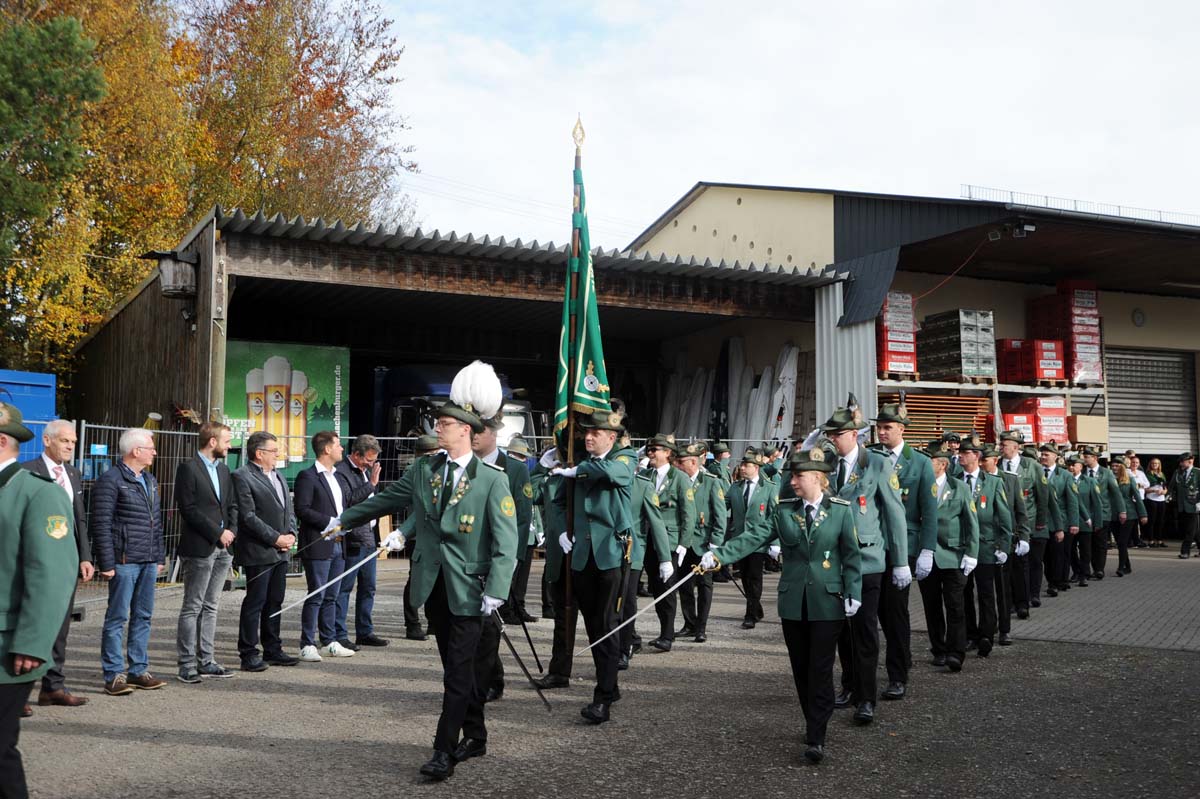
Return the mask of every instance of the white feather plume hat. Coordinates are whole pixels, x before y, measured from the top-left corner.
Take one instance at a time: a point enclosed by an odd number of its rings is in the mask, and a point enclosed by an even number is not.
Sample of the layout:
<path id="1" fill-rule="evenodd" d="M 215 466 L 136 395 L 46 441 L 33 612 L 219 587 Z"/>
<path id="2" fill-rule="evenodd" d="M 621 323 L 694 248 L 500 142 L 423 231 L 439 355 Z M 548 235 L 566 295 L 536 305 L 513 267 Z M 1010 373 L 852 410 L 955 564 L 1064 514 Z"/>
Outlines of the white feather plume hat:
<path id="1" fill-rule="evenodd" d="M 438 411 L 439 415 L 449 416 L 469 424 L 474 432 L 481 432 L 484 428 L 483 419 L 493 418 L 500 410 L 503 400 L 503 393 L 500 381 L 493 367 L 489 364 L 476 360 L 458 372 L 452 382 L 450 390 L 450 399 Z"/>

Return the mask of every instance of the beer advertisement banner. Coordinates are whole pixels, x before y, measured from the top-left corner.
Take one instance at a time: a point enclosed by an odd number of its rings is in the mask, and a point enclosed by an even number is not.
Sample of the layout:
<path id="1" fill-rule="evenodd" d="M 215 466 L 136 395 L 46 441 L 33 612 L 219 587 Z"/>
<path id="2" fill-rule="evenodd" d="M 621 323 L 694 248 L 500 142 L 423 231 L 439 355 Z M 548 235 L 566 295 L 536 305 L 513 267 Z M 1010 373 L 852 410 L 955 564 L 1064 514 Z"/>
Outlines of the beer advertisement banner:
<path id="1" fill-rule="evenodd" d="M 233 430 L 233 450 L 238 450 L 250 433 L 261 429 L 274 433 L 279 439 L 278 469 L 292 468 L 285 475 L 290 478 L 303 466 L 311 464 L 313 458 L 309 444 L 312 434 L 323 429 L 335 430 L 344 439 L 347 433 L 349 362 L 349 349 L 343 348 L 265 342 L 229 341 L 227 345 L 224 407 L 225 421 Z"/>

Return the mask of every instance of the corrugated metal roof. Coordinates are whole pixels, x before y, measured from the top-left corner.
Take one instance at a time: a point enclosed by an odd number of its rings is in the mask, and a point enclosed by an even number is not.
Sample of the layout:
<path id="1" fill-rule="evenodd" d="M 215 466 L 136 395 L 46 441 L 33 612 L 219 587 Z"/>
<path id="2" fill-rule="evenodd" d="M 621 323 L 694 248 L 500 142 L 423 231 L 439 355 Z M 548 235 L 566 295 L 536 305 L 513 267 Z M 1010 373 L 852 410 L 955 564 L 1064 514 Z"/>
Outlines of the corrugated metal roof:
<path id="1" fill-rule="evenodd" d="M 400 227 L 390 230 L 380 226 L 373 229 L 360 222 L 350 228 L 340 221 L 330 224 L 319 218 L 307 220 L 299 215 L 289 219 L 280 213 L 270 217 L 260 212 L 249 217 L 240 209 L 226 211 L 218 205 L 210 215 L 219 230 L 231 233 L 408 251 L 533 263 L 566 264 L 568 256 L 568 245 L 468 234 L 428 232 Z M 804 269 L 795 266 L 703 260 L 658 254 L 635 255 L 615 249 L 594 248 L 593 263 L 597 271 L 628 272 L 654 275 L 694 277 L 794 286 L 815 287 L 846 279 L 833 269 Z M 179 248 L 184 249 L 189 242 L 186 238 Z"/>

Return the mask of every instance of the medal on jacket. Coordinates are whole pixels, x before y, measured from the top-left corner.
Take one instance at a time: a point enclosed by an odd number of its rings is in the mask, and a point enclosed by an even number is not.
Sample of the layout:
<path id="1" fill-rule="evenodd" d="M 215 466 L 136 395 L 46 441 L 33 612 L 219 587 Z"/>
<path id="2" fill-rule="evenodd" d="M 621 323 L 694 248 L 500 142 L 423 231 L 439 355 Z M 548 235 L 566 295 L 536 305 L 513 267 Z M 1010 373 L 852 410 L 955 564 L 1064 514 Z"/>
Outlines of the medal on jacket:
<path id="1" fill-rule="evenodd" d="M 825 551 L 824 555 L 824 559 L 822 565 L 824 569 L 831 569 L 831 563 L 829 559 L 830 551 Z"/>
<path id="2" fill-rule="evenodd" d="M 475 516 L 473 515 L 464 514 L 460 516 L 458 531 L 461 533 L 471 533 L 473 530 L 473 524 L 475 520 Z"/>
<path id="3" fill-rule="evenodd" d="M 858 500 L 860 514 L 866 514 L 867 510 L 867 501 L 865 495 L 859 495 Z"/>
<path id="4" fill-rule="evenodd" d="M 765 504 L 760 503 L 759 510 L 760 514 L 766 513 L 765 512 Z"/>
<path id="5" fill-rule="evenodd" d="M 987 496 L 981 494 L 979 500 L 979 505 L 980 509 L 986 509 L 987 501 Z"/>

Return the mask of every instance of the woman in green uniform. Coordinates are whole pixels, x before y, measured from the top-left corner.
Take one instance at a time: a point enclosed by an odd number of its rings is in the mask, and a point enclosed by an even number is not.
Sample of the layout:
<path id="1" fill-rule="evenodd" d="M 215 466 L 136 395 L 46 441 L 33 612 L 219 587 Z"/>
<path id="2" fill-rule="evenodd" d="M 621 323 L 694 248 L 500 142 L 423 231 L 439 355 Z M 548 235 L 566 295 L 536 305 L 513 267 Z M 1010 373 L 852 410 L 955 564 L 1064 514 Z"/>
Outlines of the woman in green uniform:
<path id="1" fill-rule="evenodd" d="M 833 667 L 839 633 L 845 621 L 861 607 L 861 569 L 859 545 L 851 505 L 831 493 L 827 475 L 832 471 L 828 456 L 820 447 L 794 455 L 790 463 L 792 488 L 796 496 L 780 500 L 773 513 L 770 526 L 749 529 L 702 557 L 701 566 L 705 569 L 719 568 L 722 562 L 736 562 L 764 544 L 774 542 L 781 546 L 783 565 L 778 591 L 778 608 L 798 695 L 806 719 L 806 759 L 816 764 L 823 759 L 826 728 L 834 708 Z"/>
<path id="2" fill-rule="evenodd" d="M 1116 534 L 1118 550 L 1118 567 L 1115 576 L 1120 576 L 1131 573 L 1131 565 L 1128 553 L 1128 549 L 1134 528 L 1139 522 L 1145 527 L 1148 523 L 1147 513 L 1136 484 L 1129 471 L 1126 458 L 1120 455 L 1113 455 L 1110 465 L 1117 482 L 1118 487 L 1127 509 L 1137 512 L 1129 512 L 1125 522 L 1117 523 Z"/>

